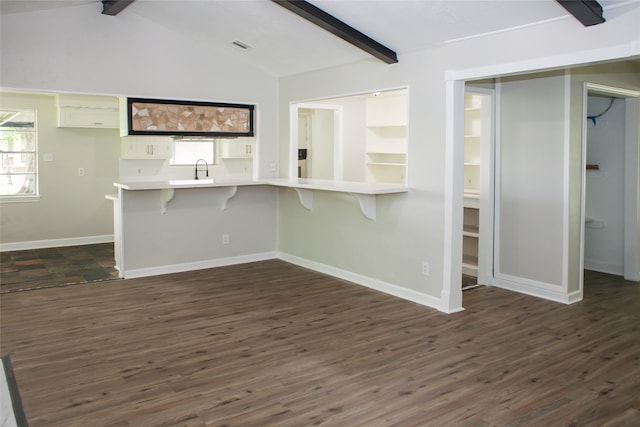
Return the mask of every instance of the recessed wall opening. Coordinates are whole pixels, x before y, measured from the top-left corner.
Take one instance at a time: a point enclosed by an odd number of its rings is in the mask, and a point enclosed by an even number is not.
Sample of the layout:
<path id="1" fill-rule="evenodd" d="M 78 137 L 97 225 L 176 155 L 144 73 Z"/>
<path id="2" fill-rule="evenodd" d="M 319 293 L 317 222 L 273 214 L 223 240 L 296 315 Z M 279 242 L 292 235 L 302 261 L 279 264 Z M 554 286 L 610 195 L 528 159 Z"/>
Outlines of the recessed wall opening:
<path id="1" fill-rule="evenodd" d="M 404 89 L 376 91 L 348 96 L 294 103 L 291 106 L 291 130 L 290 177 L 339 181 L 407 184 L 408 146 L 408 90 Z"/>

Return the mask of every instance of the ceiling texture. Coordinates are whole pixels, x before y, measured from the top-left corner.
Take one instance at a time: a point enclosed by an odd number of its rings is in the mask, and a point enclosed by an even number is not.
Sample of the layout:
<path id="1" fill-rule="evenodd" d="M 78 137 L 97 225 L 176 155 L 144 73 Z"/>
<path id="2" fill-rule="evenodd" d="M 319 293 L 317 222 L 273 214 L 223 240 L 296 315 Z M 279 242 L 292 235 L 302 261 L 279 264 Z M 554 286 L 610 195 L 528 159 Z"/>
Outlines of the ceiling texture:
<path id="1" fill-rule="evenodd" d="M 270 0 L 136 0 L 116 16 L 105 16 L 104 19 L 117 19 L 126 14 L 133 14 L 177 33 L 197 43 L 205 43 L 211 50 L 226 54 L 278 77 L 365 60 L 378 61 L 367 53 L 289 11 Z M 400 62 L 404 53 L 461 39 L 557 20 L 566 20 L 566 25 L 582 25 L 555 0 L 309 0 L 309 2 L 397 53 Z M 0 14 L 32 13 L 55 8 L 83 8 L 92 13 L 102 13 L 101 0 L 53 0 L 43 1 L 21 0 L 0 0 Z M 606 19 L 607 11 L 631 4 L 640 5 L 640 0 L 599 0 Z M 234 42 L 249 45 L 248 49 L 239 48 Z"/>

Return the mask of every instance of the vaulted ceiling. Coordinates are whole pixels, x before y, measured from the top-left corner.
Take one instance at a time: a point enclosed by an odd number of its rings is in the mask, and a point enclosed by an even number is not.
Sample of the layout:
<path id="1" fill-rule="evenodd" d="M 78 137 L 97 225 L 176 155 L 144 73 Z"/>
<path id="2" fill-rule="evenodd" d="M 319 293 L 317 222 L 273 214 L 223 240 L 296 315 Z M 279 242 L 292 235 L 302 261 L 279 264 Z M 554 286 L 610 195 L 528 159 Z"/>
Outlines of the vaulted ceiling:
<path id="1" fill-rule="evenodd" d="M 376 61 L 366 53 L 268 0 L 136 0 L 116 17 L 105 16 L 105 19 L 118 19 L 125 14 L 134 14 L 181 34 L 194 42 L 206 44 L 211 50 L 225 53 L 275 76 L 282 76 L 349 63 L 365 59 Z M 554 0 L 322 0 L 309 0 L 315 5 L 396 52 L 401 62 L 404 53 L 431 46 L 466 38 L 554 20 L 565 20 L 567 26 L 581 26 L 579 22 Z M 0 0 L 0 13 L 6 15 L 16 13 L 33 13 L 52 8 L 93 7 L 98 14 L 103 9 L 100 0 L 64 0 L 60 1 Z M 608 11 L 630 3 L 640 4 L 635 0 L 598 0 L 604 9 L 605 19 Z M 249 50 L 238 47 L 234 41 L 249 45 Z"/>

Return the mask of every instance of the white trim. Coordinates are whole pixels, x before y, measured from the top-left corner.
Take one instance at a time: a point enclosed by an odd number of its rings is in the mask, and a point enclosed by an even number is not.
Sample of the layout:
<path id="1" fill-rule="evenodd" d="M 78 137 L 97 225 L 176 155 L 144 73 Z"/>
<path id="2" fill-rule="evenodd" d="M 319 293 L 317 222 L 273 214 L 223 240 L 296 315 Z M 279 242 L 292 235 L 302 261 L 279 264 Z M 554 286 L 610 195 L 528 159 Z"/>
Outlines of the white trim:
<path id="1" fill-rule="evenodd" d="M 495 103 L 496 131 L 494 146 L 494 196 L 493 245 L 493 279 L 501 271 L 500 260 L 500 252 L 501 230 L 499 224 L 501 224 L 501 204 L 497 200 L 501 200 L 502 190 L 501 186 L 502 180 L 501 143 L 502 127 L 501 120 L 502 114 L 501 110 L 502 102 L 502 83 L 499 78 L 495 83 L 496 97 Z"/>
<path id="2" fill-rule="evenodd" d="M 192 262 L 169 265 L 128 270 L 121 273 L 125 279 L 129 279 L 168 274 L 205 269 L 268 260 L 277 258 L 276 252 L 264 252 L 260 253 L 215 259 Z"/>
<path id="3" fill-rule="evenodd" d="M 582 300 L 582 293 L 578 291 L 568 293 L 559 286 L 551 284 L 513 276 L 502 274 L 495 277 L 494 286 L 504 289 L 521 293 L 549 300 L 566 304 L 570 304 Z"/>
<path id="4" fill-rule="evenodd" d="M 634 281 L 640 281 L 640 122 L 640 92 L 636 92 L 636 97 L 625 99 L 625 176 L 624 239 L 624 279 Z"/>
<path id="5" fill-rule="evenodd" d="M 515 31 L 527 28 L 540 26 L 546 24 L 574 18 L 569 14 L 564 14 L 562 15 L 534 22 L 488 32 L 446 40 L 442 43 L 449 44 L 474 39 L 481 38 L 492 35 Z M 638 2 L 638 0 L 629 0 L 603 7 L 603 11 L 606 12 L 622 7 L 634 4 Z"/>
<path id="6" fill-rule="evenodd" d="M 569 261 L 570 235 L 570 198 L 571 194 L 570 189 L 571 155 L 570 157 L 571 127 L 571 76 L 570 71 L 566 70 L 564 76 L 564 83 L 563 136 L 563 182 L 562 233 L 562 275 L 561 284 L 566 295 L 569 290 Z M 580 292 L 583 287 L 579 287 Z"/>
<path id="7" fill-rule="evenodd" d="M 290 103 L 290 152 L 289 179 L 297 179 L 299 137 L 298 122 L 298 111 L 300 108 L 309 109 L 328 110 L 333 112 L 333 135 L 334 139 L 333 156 L 333 181 L 342 181 L 343 175 L 343 107 L 340 105 L 326 104 L 309 102 L 303 103 Z M 311 147 L 306 147 L 311 151 Z"/>
<path id="8" fill-rule="evenodd" d="M 636 90 L 593 83 L 583 82 L 583 112 L 586 112 L 589 93 L 593 92 L 600 94 L 615 95 L 625 98 L 625 147 L 624 218 L 624 261 L 623 266 L 584 260 L 584 246 L 585 232 L 584 223 L 586 208 L 586 177 L 582 180 L 581 203 L 581 216 L 582 226 L 580 240 L 581 249 L 580 258 L 580 267 L 592 270 L 618 275 L 624 275 L 626 280 L 640 281 L 640 222 L 639 218 L 640 206 L 640 126 L 638 115 L 640 108 L 640 91 Z M 582 169 L 584 172 L 586 165 L 587 137 L 587 121 L 583 113 Z M 583 289 L 583 280 L 581 275 L 580 291 Z"/>
<path id="9" fill-rule="evenodd" d="M 98 235 L 96 236 L 91 236 L 71 238 L 53 239 L 45 240 L 29 241 L 5 243 L 0 243 L 0 252 L 9 251 L 26 250 L 47 248 L 72 246 L 94 244 L 114 242 L 114 235 Z"/>
<path id="10" fill-rule="evenodd" d="M 562 54 L 539 58 L 534 58 L 515 62 L 495 64 L 480 67 L 458 70 L 445 70 L 445 80 L 471 80 L 475 79 L 509 75 L 519 73 L 528 73 L 574 66 L 591 63 L 630 58 L 640 53 L 640 43 L 636 42 L 632 42 L 626 44 L 576 52 L 569 54 Z"/>
<path id="11" fill-rule="evenodd" d="M 284 261 L 325 274 L 355 283 L 396 297 L 414 302 L 447 313 L 451 313 L 462 310 L 461 308 L 454 310 L 447 310 L 446 304 L 442 304 L 443 301 L 435 297 L 380 280 L 341 269 L 325 264 L 313 261 L 285 253 L 279 252 L 277 257 Z"/>
<path id="12" fill-rule="evenodd" d="M 441 310 L 450 313 L 462 310 L 462 289 L 460 281 L 462 269 L 462 240 L 464 193 L 463 177 L 464 173 L 464 100 L 465 85 L 463 81 L 448 81 L 444 83 L 446 88 L 445 139 L 445 175 L 444 198 L 444 236 L 443 285 L 440 298 Z"/>

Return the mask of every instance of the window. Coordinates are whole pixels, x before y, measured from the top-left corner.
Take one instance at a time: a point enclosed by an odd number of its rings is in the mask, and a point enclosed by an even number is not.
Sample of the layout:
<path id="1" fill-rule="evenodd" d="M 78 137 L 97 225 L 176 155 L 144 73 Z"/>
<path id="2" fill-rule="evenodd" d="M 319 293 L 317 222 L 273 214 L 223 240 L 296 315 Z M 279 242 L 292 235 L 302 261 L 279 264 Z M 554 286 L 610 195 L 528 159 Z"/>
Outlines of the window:
<path id="1" fill-rule="evenodd" d="M 172 155 L 170 161 L 170 165 L 194 165 L 198 159 L 203 159 L 210 165 L 214 164 L 214 140 L 210 138 L 209 139 L 197 138 L 178 138 L 173 141 Z"/>
<path id="2" fill-rule="evenodd" d="M 38 196 L 37 155 L 37 139 L 35 123 L 35 110 L 0 110 L 0 154 L 1 158 L 0 175 L 0 198 L 6 200 L 24 200 Z"/>

